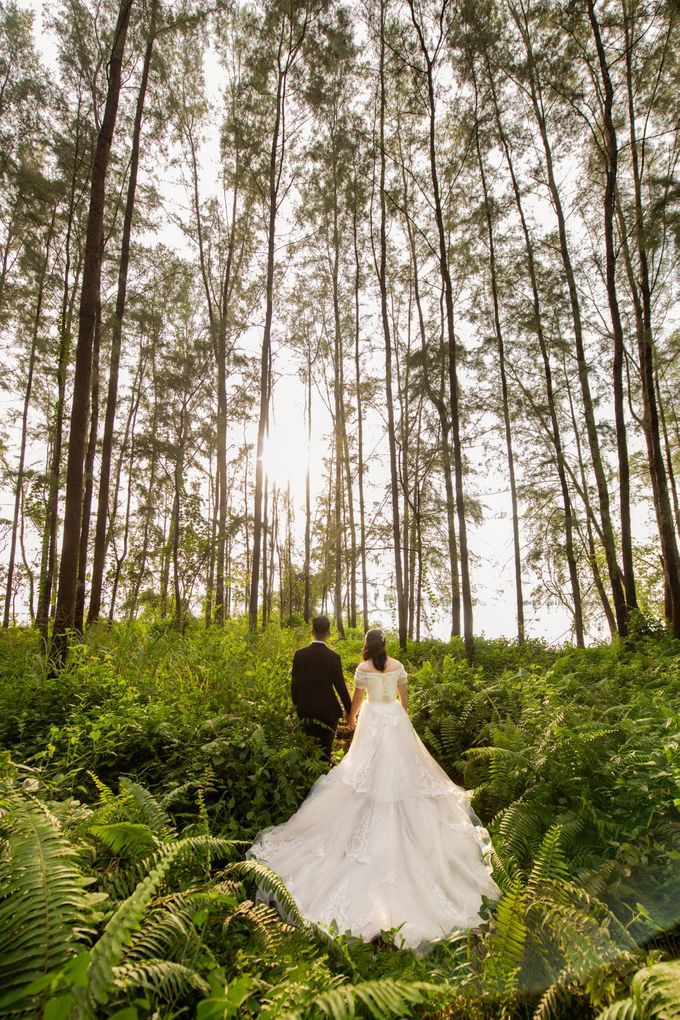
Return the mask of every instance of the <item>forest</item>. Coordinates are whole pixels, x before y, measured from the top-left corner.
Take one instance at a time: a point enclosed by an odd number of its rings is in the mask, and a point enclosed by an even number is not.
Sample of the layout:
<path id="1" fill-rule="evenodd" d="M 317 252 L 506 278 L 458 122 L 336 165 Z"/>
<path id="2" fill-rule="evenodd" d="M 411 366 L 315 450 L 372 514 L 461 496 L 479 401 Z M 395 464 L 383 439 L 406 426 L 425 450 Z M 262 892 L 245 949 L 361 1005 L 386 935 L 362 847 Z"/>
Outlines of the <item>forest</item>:
<path id="1" fill-rule="evenodd" d="M 0 640 L 0 1015 L 47 1017 L 485 1017 L 626 1020 L 680 1016 L 680 548 L 680 330 L 678 308 L 680 38 L 675 0 L 7 0 L 0 0 L 0 578 L 3 618 Z M 290 662 L 318 611 L 333 617 L 333 643 L 350 678 L 367 626 L 383 625 L 410 678 L 412 722 L 450 778 L 465 786 L 494 840 L 493 872 L 503 894 L 481 929 L 456 933 L 424 954 L 399 950 L 395 931 L 374 945 L 309 924 L 274 873 L 243 856 L 257 831 L 290 817 L 325 767 L 290 706 Z M 290 908 L 291 925 L 255 898 L 258 885 Z M 340 761 L 352 735 L 341 732 L 335 755 Z"/>

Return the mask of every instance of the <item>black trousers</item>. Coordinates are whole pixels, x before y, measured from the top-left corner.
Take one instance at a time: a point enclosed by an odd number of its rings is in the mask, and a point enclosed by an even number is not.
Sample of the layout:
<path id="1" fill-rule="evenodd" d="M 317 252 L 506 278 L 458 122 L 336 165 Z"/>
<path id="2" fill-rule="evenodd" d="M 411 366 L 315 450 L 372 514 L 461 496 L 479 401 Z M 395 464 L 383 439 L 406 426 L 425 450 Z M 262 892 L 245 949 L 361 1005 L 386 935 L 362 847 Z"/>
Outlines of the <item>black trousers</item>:
<path id="1" fill-rule="evenodd" d="M 337 725 L 337 721 L 331 724 L 325 724 L 313 719 L 303 717 L 300 721 L 304 732 L 315 739 L 319 745 L 322 751 L 324 759 L 330 762 L 332 749 Z"/>

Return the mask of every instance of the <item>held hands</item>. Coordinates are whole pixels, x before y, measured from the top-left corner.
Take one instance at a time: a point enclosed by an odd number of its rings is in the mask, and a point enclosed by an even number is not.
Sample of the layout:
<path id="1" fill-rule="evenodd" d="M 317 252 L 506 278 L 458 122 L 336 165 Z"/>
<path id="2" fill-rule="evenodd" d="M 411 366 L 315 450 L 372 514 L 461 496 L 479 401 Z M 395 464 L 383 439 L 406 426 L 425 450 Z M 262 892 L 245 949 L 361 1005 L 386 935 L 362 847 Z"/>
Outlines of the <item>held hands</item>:
<path id="1" fill-rule="evenodd" d="M 346 727 L 352 731 L 356 728 L 356 716 L 349 714 L 346 720 Z"/>

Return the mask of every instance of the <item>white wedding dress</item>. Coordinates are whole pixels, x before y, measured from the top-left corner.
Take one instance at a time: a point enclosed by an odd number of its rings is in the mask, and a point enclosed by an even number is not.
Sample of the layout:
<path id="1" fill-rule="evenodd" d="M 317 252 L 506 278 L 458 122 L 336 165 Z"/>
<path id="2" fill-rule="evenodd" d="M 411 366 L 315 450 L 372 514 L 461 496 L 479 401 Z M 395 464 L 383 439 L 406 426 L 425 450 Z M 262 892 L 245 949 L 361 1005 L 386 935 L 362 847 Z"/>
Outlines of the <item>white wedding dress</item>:
<path id="1" fill-rule="evenodd" d="M 424 746 L 397 697 L 397 686 L 408 681 L 402 668 L 383 673 L 357 669 L 354 684 L 367 692 L 349 751 L 340 764 L 318 779 L 300 808 L 286 823 L 261 831 L 246 855 L 264 862 L 283 879 L 302 914 L 319 925 L 370 940 L 381 932 L 401 925 L 396 944 L 411 948 L 480 923 L 481 895 L 496 899 L 500 894 L 486 857 L 491 848 L 489 835 L 472 809 L 466 791 L 451 781 Z"/>

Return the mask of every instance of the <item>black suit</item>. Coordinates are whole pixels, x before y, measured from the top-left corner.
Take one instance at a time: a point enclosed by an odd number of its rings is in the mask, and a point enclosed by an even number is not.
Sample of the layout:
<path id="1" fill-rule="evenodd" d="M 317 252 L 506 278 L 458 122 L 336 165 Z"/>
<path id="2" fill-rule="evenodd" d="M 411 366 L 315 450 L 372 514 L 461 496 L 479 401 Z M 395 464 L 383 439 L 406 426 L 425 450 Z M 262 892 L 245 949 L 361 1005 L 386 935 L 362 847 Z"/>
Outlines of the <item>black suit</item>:
<path id="1" fill-rule="evenodd" d="M 340 656 L 324 643 L 317 641 L 295 652 L 292 667 L 291 696 L 298 715 L 306 732 L 315 737 L 321 746 L 325 756 L 329 761 L 337 723 L 342 714 L 342 709 L 338 701 L 339 696 L 346 711 L 350 711 L 351 701 L 343 675 Z"/>

